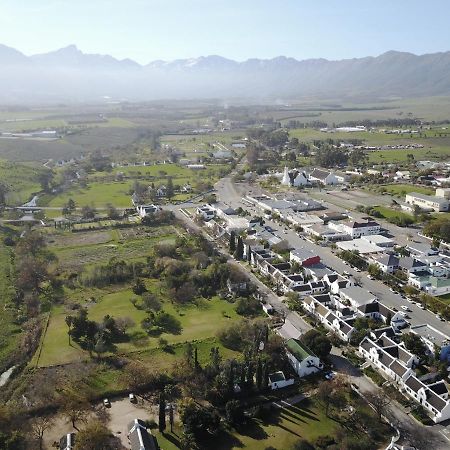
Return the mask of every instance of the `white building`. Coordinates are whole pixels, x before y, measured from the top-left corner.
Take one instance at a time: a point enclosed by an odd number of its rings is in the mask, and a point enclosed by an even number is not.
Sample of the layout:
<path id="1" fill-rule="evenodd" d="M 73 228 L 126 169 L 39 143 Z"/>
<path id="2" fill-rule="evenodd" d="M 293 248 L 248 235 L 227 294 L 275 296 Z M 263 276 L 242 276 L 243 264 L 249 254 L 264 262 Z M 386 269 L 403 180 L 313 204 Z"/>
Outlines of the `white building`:
<path id="1" fill-rule="evenodd" d="M 416 205 L 425 210 L 432 210 L 437 212 L 448 211 L 449 209 L 449 200 L 446 198 L 427 195 L 413 192 L 406 194 L 405 202 L 409 204 Z"/>
<path id="2" fill-rule="evenodd" d="M 330 222 L 329 227 L 337 231 L 344 232 L 349 235 L 353 239 L 363 236 L 379 234 L 381 229 L 380 225 L 377 222 L 373 221 L 360 222 L 354 221 L 350 221 L 342 223 Z"/>
<path id="3" fill-rule="evenodd" d="M 148 205 L 140 205 L 136 207 L 136 209 L 140 217 L 143 218 L 162 210 L 160 206 L 152 204 Z"/>
<path id="4" fill-rule="evenodd" d="M 269 375 L 269 386 L 271 390 L 275 390 L 289 386 L 294 384 L 295 380 L 293 379 L 287 379 L 282 371 L 278 371 Z"/>
<path id="5" fill-rule="evenodd" d="M 335 175 L 332 172 L 320 169 L 315 169 L 310 173 L 309 178 L 310 180 L 318 182 L 324 185 L 334 185 L 339 184 L 339 182 Z"/>
<path id="6" fill-rule="evenodd" d="M 291 338 L 286 343 L 287 356 L 294 370 L 300 378 L 317 372 L 323 369 L 323 365 L 318 357 L 312 353 L 309 349 L 296 339 Z"/>

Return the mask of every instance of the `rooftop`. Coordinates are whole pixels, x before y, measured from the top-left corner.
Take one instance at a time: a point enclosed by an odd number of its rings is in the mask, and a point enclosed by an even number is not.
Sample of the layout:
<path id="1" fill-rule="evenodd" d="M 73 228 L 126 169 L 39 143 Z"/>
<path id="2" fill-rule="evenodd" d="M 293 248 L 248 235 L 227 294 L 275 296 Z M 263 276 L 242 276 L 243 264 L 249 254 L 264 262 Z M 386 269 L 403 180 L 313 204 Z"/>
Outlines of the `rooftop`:
<path id="1" fill-rule="evenodd" d="M 299 340 L 291 338 L 286 342 L 286 346 L 288 350 L 298 361 L 302 361 L 310 356 L 315 356 L 307 347 L 302 344 Z"/>
<path id="2" fill-rule="evenodd" d="M 439 346 L 448 345 L 450 344 L 450 337 L 436 329 L 427 324 L 421 324 L 419 325 L 415 325 L 411 326 L 410 331 L 420 336 L 425 339 L 430 341 Z"/>

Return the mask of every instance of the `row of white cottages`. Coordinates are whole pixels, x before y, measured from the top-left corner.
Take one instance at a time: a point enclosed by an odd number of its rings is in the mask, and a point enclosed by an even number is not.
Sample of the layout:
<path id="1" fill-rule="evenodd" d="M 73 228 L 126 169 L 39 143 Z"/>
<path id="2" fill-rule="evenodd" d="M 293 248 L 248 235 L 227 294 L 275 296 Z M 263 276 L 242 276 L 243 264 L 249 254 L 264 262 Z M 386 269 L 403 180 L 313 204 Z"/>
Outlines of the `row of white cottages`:
<path id="1" fill-rule="evenodd" d="M 442 381 L 435 382 L 427 385 L 417 378 L 415 375 L 414 369 L 419 362 L 417 357 L 404 348 L 403 344 L 398 344 L 386 336 L 382 336 L 376 340 L 367 337 L 362 340 L 359 347 L 359 352 L 365 359 L 369 361 L 381 372 L 388 378 L 393 380 L 397 385 L 400 391 L 419 403 L 426 409 L 435 423 L 438 423 L 450 419 L 450 405 L 449 394 L 445 383 Z"/>

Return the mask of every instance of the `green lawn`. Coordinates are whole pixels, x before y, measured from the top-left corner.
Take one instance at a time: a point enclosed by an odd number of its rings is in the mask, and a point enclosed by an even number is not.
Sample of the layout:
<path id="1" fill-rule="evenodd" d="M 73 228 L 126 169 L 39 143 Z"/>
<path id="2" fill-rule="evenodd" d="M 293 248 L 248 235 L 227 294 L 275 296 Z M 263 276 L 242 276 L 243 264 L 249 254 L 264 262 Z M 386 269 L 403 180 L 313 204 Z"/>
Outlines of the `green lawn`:
<path id="1" fill-rule="evenodd" d="M 274 412 L 267 421 L 256 420 L 241 431 L 223 432 L 214 438 L 214 441 L 205 444 L 201 449 L 213 448 L 220 450 L 230 450 L 243 448 L 253 450 L 262 450 L 268 447 L 273 447 L 279 450 L 290 450 L 298 440 L 303 439 L 313 442 L 320 435 L 331 435 L 341 426 L 332 419 L 326 417 L 322 404 L 315 398 L 304 400 L 289 408 L 284 408 L 278 412 Z M 179 449 L 177 436 L 169 432 L 164 435 L 156 432 L 159 445 L 166 450 L 175 450 Z"/>
<path id="2" fill-rule="evenodd" d="M 389 218 L 398 217 L 410 218 L 410 219 L 414 220 L 413 216 L 409 214 L 397 210 L 382 206 L 376 206 L 372 209 L 376 210 L 382 214 L 384 218 L 389 219 Z"/>
<path id="3" fill-rule="evenodd" d="M 220 328 L 237 317 L 234 307 L 235 306 L 216 297 L 210 300 L 198 300 L 197 305 L 177 306 L 166 300 L 163 307 L 164 310 L 174 316 L 181 322 L 182 332 L 177 335 L 163 333 L 162 337 L 172 344 L 182 343 L 187 341 L 202 340 L 213 337 Z M 140 323 L 146 316 L 145 312 L 137 309 L 131 304 L 130 299 L 135 296 L 129 288 L 115 292 L 106 293 L 99 290 L 92 290 L 84 292 L 84 298 L 95 297 L 97 302 L 87 304 L 90 319 L 99 321 L 108 314 L 116 318 L 123 317 L 130 317 L 136 324 L 128 330 L 129 341 L 117 344 L 117 352 L 126 353 L 149 349 L 155 349 L 158 345 L 158 337 L 150 337 L 142 330 Z M 75 343 L 69 346 L 65 318 L 68 313 L 63 306 L 53 308 L 47 332 L 43 341 L 42 351 L 38 365 L 43 366 L 66 363 L 86 358 L 88 353 L 82 351 Z M 157 280 L 147 282 L 148 289 L 160 295 Z M 73 299 L 77 299 L 76 294 Z"/>
<path id="4" fill-rule="evenodd" d="M 58 195 L 49 201 L 48 206 L 53 207 L 63 207 L 71 197 L 75 202 L 78 208 L 87 205 L 88 205 L 100 208 L 105 206 L 110 203 L 117 207 L 132 207 L 131 196 L 129 193 L 132 183 L 128 181 L 126 182 L 119 182 L 103 183 L 97 182 L 91 183 L 85 188 L 76 188 Z"/>

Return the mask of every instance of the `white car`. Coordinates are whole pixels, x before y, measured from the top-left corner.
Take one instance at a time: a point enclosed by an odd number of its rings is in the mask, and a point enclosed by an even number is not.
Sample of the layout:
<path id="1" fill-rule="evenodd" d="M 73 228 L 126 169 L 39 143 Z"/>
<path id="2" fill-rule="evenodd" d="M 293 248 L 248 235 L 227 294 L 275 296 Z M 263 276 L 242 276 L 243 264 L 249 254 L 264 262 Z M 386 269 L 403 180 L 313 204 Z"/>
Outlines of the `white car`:
<path id="1" fill-rule="evenodd" d="M 407 306 L 403 305 L 401 305 L 401 308 L 406 311 L 409 311 L 409 308 Z"/>
<path id="2" fill-rule="evenodd" d="M 424 305 L 420 303 L 418 303 L 417 306 L 421 309 L 425 310 L 426 309 Z"/>
<path id="3" fill-rule="evenodd" d="M 111 403 L 110 403 L 109 399 L 105 398 L 103 401 L 103 405 L 107 408 L 111 407 Z"/>
<path id="4" fill-rule="evenodd" d="M 132 393 L 129 394 L 129 399 L 131 403 L 135 403 L 136 401 L 136 396 Z"/>

